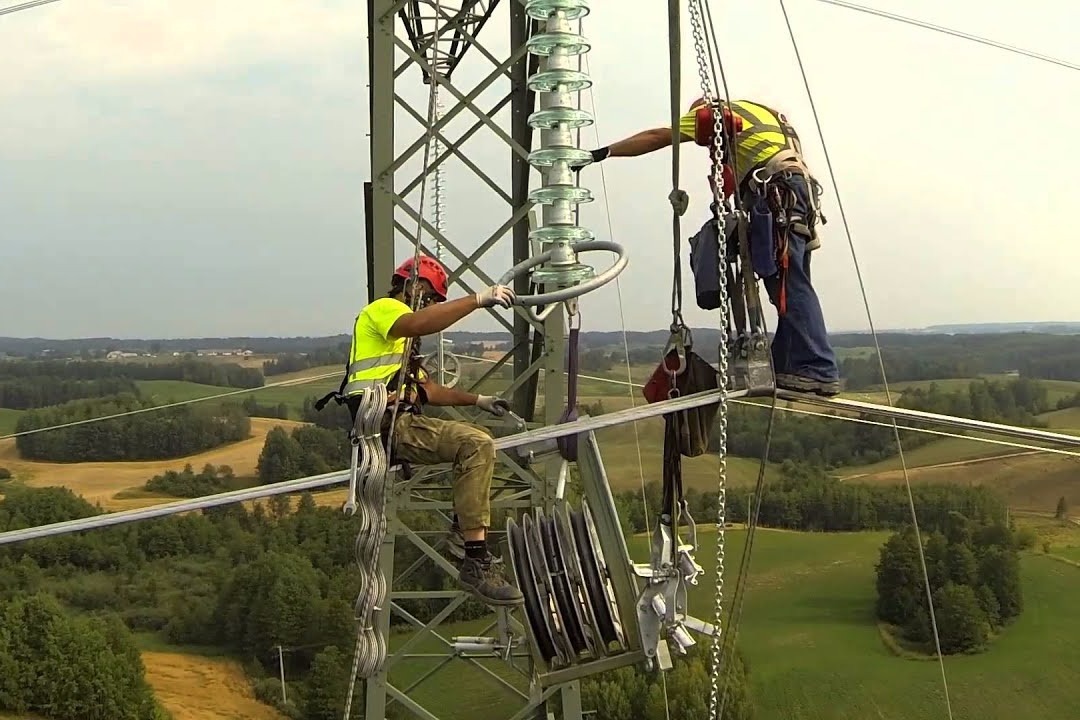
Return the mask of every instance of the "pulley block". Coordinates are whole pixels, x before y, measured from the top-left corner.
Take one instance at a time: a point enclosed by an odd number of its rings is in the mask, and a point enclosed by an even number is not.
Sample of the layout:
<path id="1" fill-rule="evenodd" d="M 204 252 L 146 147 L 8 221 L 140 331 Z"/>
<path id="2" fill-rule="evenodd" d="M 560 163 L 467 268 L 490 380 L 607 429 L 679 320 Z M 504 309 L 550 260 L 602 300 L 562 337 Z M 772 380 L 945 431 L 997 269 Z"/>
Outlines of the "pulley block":
<path id="1" fill-rule="evenodd" d="M 625 652 L 627 647 L 605 559 L 588 506 L 584 504 L 581 510 L 572 510 L 560 505 L 549 518 L 539 508 L 522 516 L 520 524 L 509 518 L 507 524 L 511 564 L 515 580 L 524 598 L 524 611 L 531 640 L 540 659 L 550 669 L 558 669 Z"/>

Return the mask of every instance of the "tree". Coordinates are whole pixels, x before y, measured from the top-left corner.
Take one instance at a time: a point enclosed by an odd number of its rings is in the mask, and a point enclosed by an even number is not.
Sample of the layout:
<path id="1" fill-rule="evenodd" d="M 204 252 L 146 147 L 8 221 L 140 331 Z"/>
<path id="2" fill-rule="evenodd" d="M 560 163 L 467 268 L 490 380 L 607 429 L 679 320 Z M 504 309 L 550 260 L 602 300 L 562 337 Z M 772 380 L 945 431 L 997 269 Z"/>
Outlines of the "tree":
<path id="1" fill-rule="evenodd" d="M 339 720 L 341 716 L 341 703 L 348 690 L 351 659 L 348 655 L 336 646 L 330 646 L 316 655 L 312 663 L 303 698 L 303 717 L 307 720 Z M 360 718 L 362 711 L 363 703 L 353 702 L 351 717 Z"/>
<path id="2" fill-rule="evenodd" d="M 905 530 L 890 537 L 880 551 L 880 558 L 876 566 L 877 606 L 877 616 L 887 622 L 904 627 L 916 617 L 917 609 L 924 603 L 921 589 L 922 581 L 922 573 L 918 555 L 918 547 L 913 527 L 907 527 Z"/>
<path id="3" fill-rule="evenodd" d="M 987 586 L 997 600 L 1001 621 L 1005 622 L 1019 615 L 1023 608 L 1023 597 L 1019 569 L 1019 558 L 1015 552 L 996 546 L 986 550 L 979 564 L 979 582 Z"/>
<path id="4" fill-rule="evenodd" d="M 155 720 L 159 714 L 152 693 L 145 679 L 143 666 L 129 632 L 114 619 L 104 620 L 94 617 L 68 618 L 52 596 L 38 594 L 13 600 L 0 607 L 0 666 L 4 671 L 0 680 L 0 708 L 22 713 L 28 712 L 45 713 L 56 720 Z"/>
<path id="5" fill-rule="evenodd" d="M 974 591 L 970 586 L 949 583 L 935 593 L 934 601 L 937 624 L 942 653 L 949 654 L 976 650 L 985 645 L 989 637 L 990 626 Z"/>
<path id="6" fill-rule="evenodd" d="M 257 463 L 257 471 L 261 484 L 275 483 L 297 478 L 303 476 L 303 449 L 298 442 L 281 427 L 275 427 L 268 433 Z"/>
<path id="7" fill-rule="evenodd" d="M 610 720 L 694 720 L 707 716 L 711 681 L 709 667 L 696 648 L 691 650 L 687 657 L 675 660 L 672 670 L 662 679 L 654 674 L 647 674 L 636 667 L 607 672 L 582 683 L 583 708 L 598 710 L 598 717 Z M 724 709 L 722 720 L 748 720 L 752 716 L 753 706 L 749 694 L 746 665 L 741 653 L 737 652 L 723 665 L 718 683 Z M 667 689 L 666 700 L 664 692 L 665 680 Z"/>
<path id="8" fill-rule="evenodd" d="M 1058 501 L 1055 512 L 1055 518 L 1059 520 L 1063 520 L 1067 519 L 1068 513 L 1068 507 L 1066 499 L 1063 495 Z"/>

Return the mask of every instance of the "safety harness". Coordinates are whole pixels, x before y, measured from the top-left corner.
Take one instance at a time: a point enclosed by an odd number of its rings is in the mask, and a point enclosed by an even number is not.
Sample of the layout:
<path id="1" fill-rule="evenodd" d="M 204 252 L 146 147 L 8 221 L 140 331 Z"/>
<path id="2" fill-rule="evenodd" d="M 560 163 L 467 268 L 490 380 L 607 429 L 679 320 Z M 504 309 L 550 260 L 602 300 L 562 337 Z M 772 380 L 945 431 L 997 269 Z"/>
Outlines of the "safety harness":
<path id="1" fill-rule="evenodd" d="M 715 309 L 716 284 L 726 281 L 734 306 L 731 316 L 736 336 L 746 335 L 748 319 L 751 326 L 758 325 L 759 306 L 752 288 L 752 277 L 746 271 L 749 266 L 761 279 L 779 274 L 778 313 L 786 315 L 789 232 L 794 231 L 807 238 L 807 252 L 820 248 L 821 242 L 817 229 L 818 221 L 827 222 L 820 208 L 821 186 L 812 175 L 804 160 L 798 135 L 783 113 L 755 101 L 756 106 L 772 115 L 777 125 L 757 125 L 745 132 L 778 132 L 784 137 L 784 148 L 745 172 L 737 172 L 742 177 L 736 197 L 738 226 L 719 228 L 719 213 L 715 203 L 711 206 L 712 217 L 691 241 L 692 262 L 696 277 L 699 266 L 705 274 L 698 283 L 698 305 L 704 309 Z M 695 144 L 711 147 L 715 139 L 715 112 L 721 112 L 727 147 L 732 147 L 744 131 L 744 119 L 725 100 L 699 107 L 695 114 Z M 720 254 L 720 245 L 726 245 L 725 278 L 708 270 L 704 259 Z M 796 175 L 806 182 L 806 213 L 795 212 L 797 203 Z M 736 186 L 736 172 L 726 162 L 723 168 L 726 200 Z M 738 273 L 731 267 L 736 257 L 743 258 Z"/>
<path id="2" fill-rule="evenodd" d="M 386 384 L 388 393 L 395 393 L 402 385 L 403 374 L 406 393 L 399 393 L 396 401 L 398 405 L 398 415 L 402 412 L 421 416 L 423 407 L 428 401 L 426 393 L 420 383 L 425 373 L 422 365 L 421 338 L 416 338 L 412 341 L 408 362 L 391 376 Z M 348 434 L 351 441 L 356 431 L 357 413 L 360 407 L 361 394 L 346 396 L 344 392 L 349 376 L 349 363 L 347 359 L 345 370 L 345 374 L 338 389 L 327 394 L 315 402 L 314 409 L 321 412 L 331 399 L 338 405 L 345 405 L 349 411 L 352 422 Z M 380 433 L 390 464 L 399 466 L 402 476 L 406 479 L 411 478 L 412 472 L 410 464 L 396 456 L 392 447 L 388 447 L 389 430 L 393 415 L 393 403 L 388 403 L 381 419 Z M 415 393 L 415 397 L 410 400 L 410 396 Z"/>
<path id="3" fill-rule="evenodd" d="M 411 345 L 409 360 L 404 366 L 405 371 L 404 376 L 406 388 L 410 387 L 415 391 L 418 402 L 413 402 L 405 397 L 398 397 L 399 411 L 414 414 L 422 414 L 422 406 L 427 403 L 427 396 L 420 382 L 423 378 L 422 354 L 420 350 L 422 342 L 420 338 L 415 338 Z M 352 410 L 350 402 L 351 398 L 344 394 L 349 375 L 349 363 L 347 359 L 345 366 L 345 374 L 338 388 L 325 395 L 314 403 L 315 411 L 321 411 L 333 399 L 337 405 L 345 405 Z M 398 369 L 386 383 L 388 391 L 392 393 L 397 391 L 402 379 L 402 369 Z"/>

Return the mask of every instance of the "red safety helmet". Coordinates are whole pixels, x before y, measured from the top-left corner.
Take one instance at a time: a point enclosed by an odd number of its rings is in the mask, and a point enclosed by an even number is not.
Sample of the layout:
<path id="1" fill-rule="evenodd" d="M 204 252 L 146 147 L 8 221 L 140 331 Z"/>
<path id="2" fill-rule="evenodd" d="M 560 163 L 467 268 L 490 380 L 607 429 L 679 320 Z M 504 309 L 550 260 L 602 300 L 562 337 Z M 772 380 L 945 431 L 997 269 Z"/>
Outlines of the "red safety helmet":
<path id="1" fill-rule="evenodd" d="M 428 255 L 419 255 L 419 266 L 417 270 L 417 277 L 428 281 L 440 300 L 445 301 L 447 297 L 448 283 L 448 276 L 446 271 L 438 261 Z M 409 257 L 394 271 L 394 276 L 409 279 L 414 265 L 414 257 Z"/>

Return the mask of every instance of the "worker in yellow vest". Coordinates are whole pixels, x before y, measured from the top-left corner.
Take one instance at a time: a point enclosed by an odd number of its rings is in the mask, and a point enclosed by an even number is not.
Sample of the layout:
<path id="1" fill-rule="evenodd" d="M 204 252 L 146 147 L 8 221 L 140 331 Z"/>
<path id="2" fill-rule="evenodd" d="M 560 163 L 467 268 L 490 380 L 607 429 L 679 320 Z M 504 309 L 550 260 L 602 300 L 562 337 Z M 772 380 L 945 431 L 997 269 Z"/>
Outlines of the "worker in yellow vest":
<path id="1" fill-rule="evenodd" d="M 782 113 L 755 101 L 719 101 L 711 106 L 702 98 L 694 102 L 680 120 L 679 133 L 682 142 L 692 141 L 711 150 L 715 138 L 716 112 L 720 112 L 723 132 L 735 147 L 734 158 L 726 151 L 729 143 L 724 141 L 724 202 L 734 194 L 737 204 L 751 217 L 748 230 L 754 272 L 763 279 L 772 304 L 778 308 L 778 320 L 771 348 L 777 388 L 832 396 L 839 392 L 839 368 L 827 334 L 820 302 L 810 280 L 810 253 L 821 245 L 815 228 L 820 217 L 820 187 L 805 164 L 797 134 Z M 591 152 L 593 163 L 612 157 L 637 157 L 672 145 L 672 130 L 666 126 L 643 131 Z M 724 282 L 713 262 L 694 267 L 696 284 Z M 726 228 L 729 246 L 734 241 L 736 222 Z M 708 278 L 697 277 L 698 271 L 716 276 Z M 715 221 L 715 216 L 707 221 L 702 233 Z"/>
<path id="2" fill-rule="evenodd" d="M 476 406 L 496 416 L 503 416 L 511 409 L 504 399 L 441 386 L 429 379 L 421 366 L 417 340 L 402 373 L 405 340 L 434 334 L 445 330 L 477 309 L 495 307 L 509 308 L 516 298 L 513 289 L 497 284 L 477 293 L 447 302 L 448 276 L 441 264 L 432 257 L 420 256 L 414 280 L 410 282 L 415 260 L 410 257 L 395 270 L 388 295 L 369 304 L 356 316 L 347 374 L 339 393 L 355 415 L 360 395 L 374 383 L 386 383 L 390 394 L 383 430 L 384 442 L 388 433 L 393 402 L 399 403 L 389 452 L 395 459 L 416 464 L 453 463 L 453 499 L 457 522 L 450 539 L 465 548 L 458 583 L 488 605 L 520 605 L 523 595 L 504 578 L 501 560 L 489 551 L 486 538 L 490 520 L 490 490 L 495 463 L 494 439 L 479 426 L 422 415 L 422 406 Z M 419 310 L 412 311 L 414 300 Z"/>

